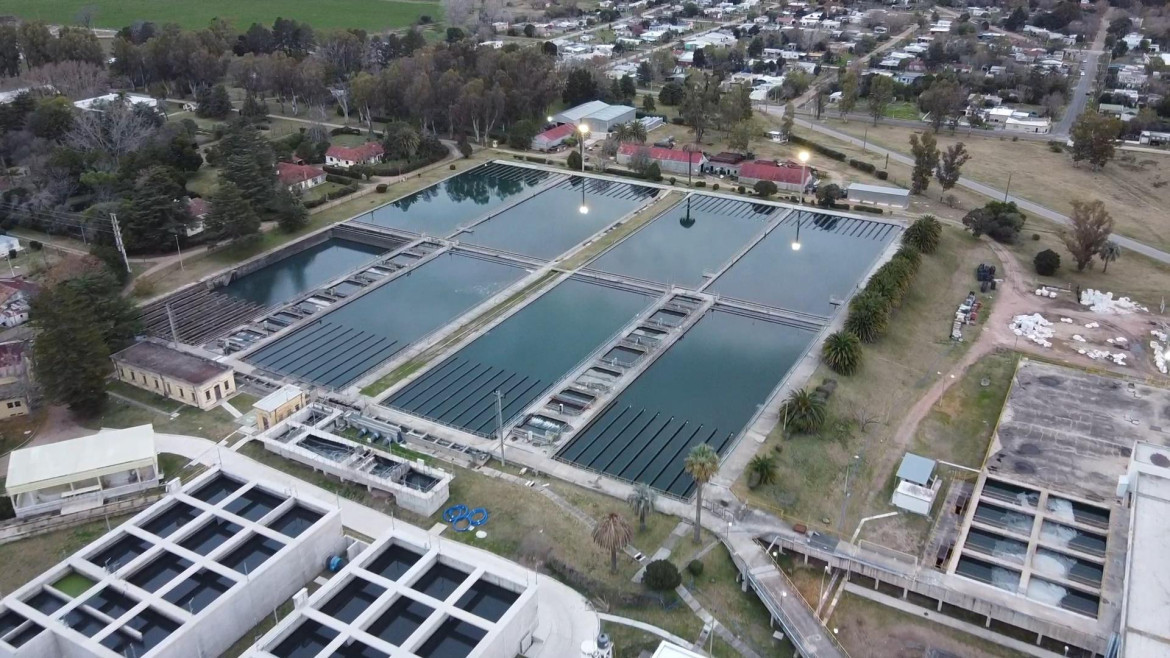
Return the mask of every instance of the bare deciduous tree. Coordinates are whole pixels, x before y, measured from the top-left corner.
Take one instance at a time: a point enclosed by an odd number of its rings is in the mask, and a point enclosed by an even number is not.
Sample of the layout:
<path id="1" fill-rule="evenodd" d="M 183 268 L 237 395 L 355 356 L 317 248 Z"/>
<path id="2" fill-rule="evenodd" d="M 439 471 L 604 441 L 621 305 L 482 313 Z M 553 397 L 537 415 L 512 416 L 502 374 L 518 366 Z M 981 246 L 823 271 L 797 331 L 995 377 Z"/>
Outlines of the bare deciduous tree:
<path id="1" fill-rule="evenodd" d="M 49 85 L 65 96 L 74 99 L 89 98 L 103 93 L 109 89 L 109 75 L 103 67 L 87 62 L 69 60 L 55 63 L 49 63 L 33 69 L 23 77 L 35 85 Z"/>
<path id="2" fill-rule="evenodd" d="M 66 144 L 78 150 L 106 155 L 104 163 L 108 170 L 117 170 L 122 157 L 140 148 L 152 138 L 158 122 L 144 111 L 124 102 L 115 101 L 104 104 L 98 111 L 80 112 L 76 118 L 73 129 L 66 138 Z"/>

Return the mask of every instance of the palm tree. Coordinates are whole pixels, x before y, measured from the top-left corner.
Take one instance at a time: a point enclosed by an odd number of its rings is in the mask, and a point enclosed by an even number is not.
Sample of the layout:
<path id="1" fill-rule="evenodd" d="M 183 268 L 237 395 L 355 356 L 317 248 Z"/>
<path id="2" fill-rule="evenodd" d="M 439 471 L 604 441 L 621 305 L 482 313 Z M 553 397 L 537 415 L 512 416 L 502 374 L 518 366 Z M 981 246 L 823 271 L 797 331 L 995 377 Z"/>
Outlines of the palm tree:
<path id="1" fill-rule="evenodd" d="M 813 433 L 819 430 L 826 420 L 825 400 L 821 396 L 803 389 L 798 389 L 791 392 L 782 406 L 781 413 L 784 420 L 785 428 L 791 427 L 796 433 Z"/>
<path id="2" fill-rule="evenodd" d="M 1098 254 L 1104 263 L 1102 274 L 1107 273 L 1108 263 L 1118 260 L 1121 254 L 1121 248 L 1114 241 L 1107 241 L 1100 249 Z"/>
<path id="3" fill-rule="evenodd" d="M 749 476 L 749 487 L 753 488 L 757 486 L 772 484 L 776 480 L 777 461 L 775 455 L 768 453 L 755 455 L 749 462 L 747 469 Z"/>
<path id="4" fill-rule="evenodd" d="M 924 215 L 909 226 L 903 235 L 903 241 L 924 254 L 933 253 L 938 247 L 941 240 L 941 225 L 937 219 L 930 215 Z"/>
<path id="5" fill-rule="evenodd" d="M 645 125 L 636 120 L 624 124 L 620 124 L 614 128 L 613 135 L 618 143 L 634 142 L 639 143 L 645 143 L 647 136 Z"/>
<path id="6" fill-rule="evenodd" d="M 686 458 L 684 465 L 685 470 L 695 481 L 697 486 L 696 501 L 696 509 L 693 540 L 696 544 L 700 542 L 702 498 L 703 485 L 710 481 L 719 468 L 719 457 L 715 450 L 707 444 L 703 443 L 692 447 Z"/>
<path id="7" fill-rule="evenodd" d="M 822 359 L 829 368 L 840 374 L 848 376 L 856 372 L 860 365 L 863 355 L 860 339 L 855 335 L 846 331 L 839 331 L 828 336 L 822 347 Z"/>
<path id="8" fill-rule="evenodd" d="M 854 298 L 849 307 L 849 312 L 844 325 L 845 330 L 857 336 L 862 342 L 869 343 L 874 342 L 884 334 L 888 323 L 890 302 L 879 294 L 866 291 Z"/>
<path id="9" fill-rule="evenodd" d="M 648 515 L 654 511 L 656 495 L 654 491 L 648 484 L 640 483 L 634 489 L 627 498 L 627 501 L 634 512 L 638 517 L 641 531 L 646 531 L 646 519 Z"/>
<path id="10" fill-rule="evenodd" d="M 619 514 L 615 512 L 610 512 L 597 523 L 592 532 L 593 541 L 601 548 L 610 552 L 611 562 L 611 573 L 617 573 L 617 552 L 627 546 L 632 539 L 633 531 L 627 521 Z"/>

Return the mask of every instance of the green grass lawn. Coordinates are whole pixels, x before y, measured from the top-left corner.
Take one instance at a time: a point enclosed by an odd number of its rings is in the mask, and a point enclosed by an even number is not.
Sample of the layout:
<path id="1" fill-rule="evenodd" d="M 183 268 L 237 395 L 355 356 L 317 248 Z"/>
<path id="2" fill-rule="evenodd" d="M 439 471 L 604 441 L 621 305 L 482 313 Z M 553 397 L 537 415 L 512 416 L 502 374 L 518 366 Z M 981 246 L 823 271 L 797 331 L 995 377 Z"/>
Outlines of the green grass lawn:
<path id="1" fill-rule="evenodd" d="M 884 115 L 890 118 L 908 120 L 919 120 L 922 113 L 914 103 L 908 102 L 893 102 L 886 109 Z"/>
<path id="2" fill-rule="evenodd" d="M 108 529 L 116 527 L 130 517 L 122 516 L 55 531 L 0 546 L 0 561 L 6 568 L 0 571 L 0 590 L 6 594 L 11 593 L 56 564 L 106 533 Z"/>
<path id="3" fill-rule="evenodd" d="M 173 417 L 151 411 L 115 398 L 109 397 L 102 413 L 96 417 L 80 420 L 81 424 L 89 429 L 112 428 L 118 429 L 152 423 L 157 432 L 181 434 L 201 437 L 216 441 L 221 440 L 238 429 L 231 415 L 225 409 L 215 408 L 205 411 L 185 405 L 180 405 L 177 416 Z"/>
<path id="4" fill-rule="evenodd" d="M 95 26 L 118 29 L 139 20 L 179 24 L 185 28 L 196 29 L 206 27 L 212 18 L 226 18 L 242 31 L 255 21 L 269 26 L 279 16 L 309 23 L 316 30 L 359 28 L 374 31 L 406 27 L 425 14 L 439 20 L 443 13 L 438 2 L 395 0 L 249 0 L 242 2 L 231 0 L 202 0 L 195 2 L 180 0 L 38 0 L 31 2 L 16 0 L 0 0 L 0 15 L 14 15 L 25 20 L 42 20 L 50 23 L 75 24 L 80 8 L 88 6 L 96 7 Z"/>
<path id="5" fill-rule="evenodd" d="M 328 194 L 335 193 L 343 189 L 346 186 L 336 183 L 327 181 L 304 192 L 303 199 L 306 201 L 311 201 L 323 198 Z"/>

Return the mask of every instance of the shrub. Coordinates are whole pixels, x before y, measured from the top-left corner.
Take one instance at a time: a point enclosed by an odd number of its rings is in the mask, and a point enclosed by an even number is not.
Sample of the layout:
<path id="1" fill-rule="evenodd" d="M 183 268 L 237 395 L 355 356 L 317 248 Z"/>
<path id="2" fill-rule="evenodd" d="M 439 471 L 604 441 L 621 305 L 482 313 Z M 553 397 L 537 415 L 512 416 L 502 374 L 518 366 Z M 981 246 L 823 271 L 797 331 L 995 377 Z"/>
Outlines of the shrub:
<path id="1" fill-rule="evenodd" d="M 460 155 L 464 158 L 470 158 L 473 153 L 473 147 L 465 137 L 461 137 L 456 145 Z"/>
<path id="2" fill-rule="evenodd" d="M 326 174 L 326 181 L 342 185 L 347 185 L 353 183 L 354 179 L 334 174 Z"/>
<path id="3" fill-rule="evenodd" d="M 673 177 L 673 176 L 668 179 L 670 184 L 673 185 L 675 185 L 677 181 L 676 182 L 676 177 Z"/>
<path id="4" fill-rule="evenodd" d="M 1044 276 L 1051 276 L 1055 274 L 1060 267 L 1061 263 L 1060 255 L 1051 249 L 1046 249 L 1036 254 L 1034 260 L 1034 264 L 1037 274 Z"/>
<path id="5" fill-rule="evenodd" d="M 354 172 L 347 169 L 331 165 L 323 165 L 319 167 L 329 175 L 356 179 L 360 176 Z"/>
<path id="6" fill-rule="evenodd" d="M 889 176 L 888 171 L 884 170 L 879 170 L 875 172 L 875 176 L 880 180 L 887 180 Z"/>
<path id="7" fill-rule="evenodd" d="M 691 575 L 697 577 L 703 573 L 704 565 L 700 560 L 696 559 L 689 562 L 686 568 Z"/>
<path id="8" fill-rule="evenodd" d="M 759 486 L 771 484 L 776 481 L 777 467 L 777 461 L 774 455 L 764 453 L 755 455 L 749 462 L 746 469 L 749 476 L 748 484 L 749 488 L 753 489 Z"/>
<path id="9" fill-rule="evenodd" d="M 705 188 L 706 186 L 706 182 L 704 181 L 696 181 L 695 183 L 695 187 L 698 188 Z"/>
<path id="10" fill-rule="evenodd" d="M 738 193 L 743 194 L 747 191 L 746 190 L 745 186 L 741 185 L 737 187 L 737 191 Z"/>
<path id="11" fill-rule="evenodd" d="M 671 123 L 675 125 L 685 125 L 685 121 L 680 117 L 674 117 L 671 119 Z"/>
<path id="12" fill-rule="evenodd" d="M 30 249 L 34 251 L 38 251 L 42 250 L 43 246 L 42 242 L 35 240 L 30 240 L 29 245 Z"/>
<path id="13" fill-rule="evenodd" d="M 913 279 L 913 275 L 916 267 L 904 258 L 894 258 L 880 267 L 874 274 L 866 285 L 865 293 L 876 293 L 886 300 L 892 308 L 899 306 Z"/>
<path id="14" fill-rule="evenodd" d="M 1049 141 L 1048 144 L 1050 151 L 1057 153 L 1062 153 L 1064 149 L 1064 144 L 1058 141 Z"/>
<path id="15" fill-rule="evenodd" d="M 1020 231 L 1025 223 L 1025 216 L 1018 208 L 1014 202 L 1006 203 L 992 200 L 983 207 L 972 210 L 965 215 L 962 220 L 963 225 L 971 231 L 974 238 L 985 234 L 1000 243 L 1013 244 L 1017 239 Z"/>
<path id="16" fill-rule="evenodd" d="M 450 164 L 449 166 L 449 170 L 453 171 L 457 168 L 455 164 Z"/>
<path id="17" fill-rule="evenodd" d="M 712 190 L 717 191 L 720 189 L 720 184 L 718 183 L 714 183 L 712 186 Z"/>
<path id="18" fill-rule="evenodd" d="M 330 136 L 347 135 L 362 135 L 362 130 L 354 127 L 338 127 L 330 130 Z"/>
<path id="19" fill-rule="evenodd" d="M 844 325 L 845 330 L 857 336 L 862 342 L 871 343 L 879 339 L 885 332 L 888 326 L 890 302 L 880 294 L 869 290 L 867 285 L 867 289 L 853 299 L 849 306 L 849 311 Z"/>
<path id="20" fill-rule="evenodd" d="M 822 346 L 822 360 L 833 371 L 847 376 L 855 373 L 860 366 L 862 358 L 862 347 L 860 339 L 855 335 L 846 331 L 839 331 L 828 336 Z"/>
<path id="21" fill-rule="evenodd" d="M 655 181 L 661 181 L 662 179 L 661 169 L 657 162 L 652 162 L 646 169 L 643 176 L 646 180 Z"/>
<path id="22" fill-rule="evenodd" d="M 581 171 L 583 168 L 583 161 L 578 151 L 572 151 L 568 156 L 567 161 L 567 165 L 570 170 Z"/>
<path id="23" fill-rule="evenodd" d="M 385 193 L 388 189 L 388 185 L 384 183 L 379 183 L 381 184 L 376 185 L 375 189 L 377 193 Z"/>
<path id="24" fill-rule="evenodd" d="M 1035 233 L 1033 234 L 1032 235 L 1032 240 L 1034 241 L 1038 241 L 1042 238 L 1041 237 L 1039 233 Z"/>
<path id="25" fill-rule="evenodd" d="M 858 211 L 873 214 L 883 214 L 884 210 L 881 208 L 873 206 L 861 204 L 855 204 L 852 208 L 853 211 Z"/>
<path id="26" fill-rule="evenodd" d="M 655 560 L 647 565 L 643 577 L 643 582 L 650 590 L 661 591 L 673 590 L 681 584 L 681 576 L 675 565 L 667 560 Z"/>
<path id="27" fill-rule="evenodd" d="M 866 162 L 855 159 L 849 159 L 848 161 L 849 165 L 864 172 L 872 174 L 876 173 L 876 166 L 871 163 Z"/>
<path id="28" fill-rule="evenodd" d="M 909 245 L 921 253 L 926 254 L 933 253 L 938 247 L 941 240 L 941 223 L 931 215 L 924 215 L 910 225 L 903 236 L 904 244 Z"/>
<path id="29" fill-rule="evenodd" d="M 763 198 L 767 198 L 775 194 L 779 190 L 774 182 L 766 180 L 760 180 L 755 183 L 754 190 L 757 195 Z"/>

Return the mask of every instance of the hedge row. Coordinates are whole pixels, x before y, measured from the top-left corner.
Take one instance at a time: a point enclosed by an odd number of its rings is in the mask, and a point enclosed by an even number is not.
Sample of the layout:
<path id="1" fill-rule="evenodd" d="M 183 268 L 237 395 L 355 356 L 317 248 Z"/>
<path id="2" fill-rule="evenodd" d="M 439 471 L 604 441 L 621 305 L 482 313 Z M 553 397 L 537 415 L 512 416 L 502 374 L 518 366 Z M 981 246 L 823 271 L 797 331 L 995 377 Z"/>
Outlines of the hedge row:
<path id="1" fill-rule="evenodd" d="M 320 167 L 327 175 L 331 175 L 348 179 L 360 179 L 360 175 L 348 169 L 331 165 L 323 165 Z M 343 181 L 342 184 L 346 184 L 350 181 Z"/>
<path id="2" fill-rule="evenodd" d="M 890 314 L 899 306 L 912 285 L 921 261 L 921 254 L 911 246 L 903 245 L 891 260 L 882 265 L 870 278 L 863 290 L 854 297 L 850 304 L 844 327 L 845 331 L 854 334 L 864 343 L 874 343 L 887 332 Z"/>
<path id="3" fill-rule="evenodd" d="M 821 154 L 839 161 L 846 161 L 847 157 L 844 153 L 796 135 L 792 135 L 788 138 L 791 142 L 804 145 Z"/>
<path id="4" fill-rule="evenodd" d="M 852 210 L 856 212 L 864 212 L 874 214 L 884 214 L 884 209 L 870 205 L 858 204 L 852 205 Z"/>
<path id="5" fill-rule="evenodd" d="M 338 127 L 330 130 L 330 136 L 347 135 L 361 135 L 363 131 L 361 129 L 352 127 Z"/>
<path id="6" fill-rule="evenodd" d="M 344 197 L 355 193 L 361 188 L 357 183 L 352 183 L 340 189 L 325 194 L 320 197 L 304 201 L 303 204 L 306 208 L 314 208 L 330 201 Z"/>
<path id="7" fill-rule="evenodd" d="M 397 176 L 409 173 L 418 169 L 438 162 L 445 158 L 447 154 L 445 151 L 441 153 L 436 152 L 420 159 L 410 161 L 400 164 L 384 163 L 371 166 L 370 169 L 374 175 L 381 176 Z"/>
<path id="8" fill-rule="evenodd" d="M 326 181 L 344 186 L 357 183 L 354 179 L 344 176 L 328 173 L 326 176 Z"/>

